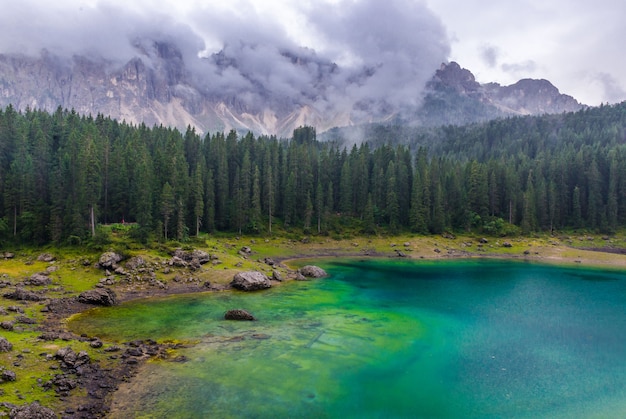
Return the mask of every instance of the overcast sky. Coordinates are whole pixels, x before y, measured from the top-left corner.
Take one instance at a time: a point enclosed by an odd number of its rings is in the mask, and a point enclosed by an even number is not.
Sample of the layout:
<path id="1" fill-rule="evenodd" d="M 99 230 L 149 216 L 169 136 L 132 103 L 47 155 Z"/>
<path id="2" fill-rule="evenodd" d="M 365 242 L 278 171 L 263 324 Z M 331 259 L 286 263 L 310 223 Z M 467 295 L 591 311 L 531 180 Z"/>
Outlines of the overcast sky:
<path id="1" fill-rule="evenodd" d="M 331 88 L 338 90 L 335 100 L 347 92 L 357 98 L 386 93 L 402 102 L 428 79 L 441 62 L 453 60 L 474 73 L 478 81 L 510 84 L 522 78 L 545 78 L 580 101 L 589 105 L 626 100 L 626 57 L 622 46 L 626 37 L 626 3 L 622 0 L 519 0 L 512 2 L 496 0 L 124 0 L 59 0 L 52 2 L 22 0 L 3 4 L 0 16 L 0 52 L 36 54 L 43 48 L 59 54 L 91 53 L 124 60 L 135 53 L 130 41 L 142 36 L 161 37 L 184 41 L 185 57 L 218 52 L 226 45 L 248 71 L 259 71 L 267 85 L 288 93 L 296 87 L 311 84 L 313 71 L 296 73 L 277 62 L 276 51 L 307 47 L 321 59 L 339 63 L 346 70 Z M 229 82 L 237 83 L 242 74 L 221 75 L 214 82 L 225 88 Z M 357 69 L 376 69 L 366 81 L 355 80 Z M 259 45 L 256 49 L 241 47 L 247 43 Z"/>

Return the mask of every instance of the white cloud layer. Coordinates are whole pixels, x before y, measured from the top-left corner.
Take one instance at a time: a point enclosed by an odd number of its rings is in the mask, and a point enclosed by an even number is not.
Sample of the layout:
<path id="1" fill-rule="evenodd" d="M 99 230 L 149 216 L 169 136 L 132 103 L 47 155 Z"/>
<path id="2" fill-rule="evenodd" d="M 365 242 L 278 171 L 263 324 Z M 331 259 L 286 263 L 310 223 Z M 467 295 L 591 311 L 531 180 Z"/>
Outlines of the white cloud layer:
<path id="1" fill-rule="evenodd" d="M 346 96 L 353 102 L 383 95 L 392 102 L 409 104 L 419 99 L 423 85 L 442 61 L 454 60 L 474 72 L 480 82 L 512 83 L 522 78 L 546 78 L 563 92 L 591 105 L 626 100 L 626 56 L 621 45 L 626 37 L 626 3 L 621 0 L 553 0 L 520 0 L 514 3 L 495 0 L 206 0 L 71 0 L 48 2 L 21 0 L 4 4 L 0 16 L 0 52 L 38 55 L 43 47 L 59 55 L 85 54 L 98 55 L 122 61 L 130 59 L 136 52 L 132 42 L 146 38 L 175 41 L 182 48 L 186 64 L 207 75 L 207 88 L 229 89 L 234 93 L 250 89 L 258 96 L 259 86 L 288 95 L 295 93 L 313 94 L 313 87 L 321 73 L 332 73 L 319 106 Z M 198 53 L 209 56 L 224 49 L 229 58 L 237 61 L 237 68 L 200 68 Z M 288 51 L 302 53 L 311 59 L 296 70 L 284 53 Z M 339 63 L 340 70 L 330 68 L 330 63 Z"/>
<path id="2" fill-rule="evenodd" d="M 62 1 L 43 3 L 36 0 L 22 0 L 4 8 L 0 21 L 4 34 L 0 41 L 0 52 L 21 53 L 36 55 L 44 48 L 55 54 L 70 56 L 74 54 L 98 56 L 124 63 L 136 54 L 136 47 L 146 39 L 172 42 L 183 48 L 183 60 L 207 90 L 234 96 L 244 102 L 259 102 L 271 97 L 292 98 L 305 97 L 305 104 L 342 111 L 352 109 L 355 104 L 376 103 L 381 99 L 395 106 L 411 105 L 420 101 L 424 85 L 449 54 L 449 46 L 443 24 L 422 2 L 411 0 L 344 0 L 300 2 L 276 1 L 147 1 Z M 219 61 L 214 59 L 217 53 L 221 54 Z M 212 58 L 202 60 L 198 56 Z"/>

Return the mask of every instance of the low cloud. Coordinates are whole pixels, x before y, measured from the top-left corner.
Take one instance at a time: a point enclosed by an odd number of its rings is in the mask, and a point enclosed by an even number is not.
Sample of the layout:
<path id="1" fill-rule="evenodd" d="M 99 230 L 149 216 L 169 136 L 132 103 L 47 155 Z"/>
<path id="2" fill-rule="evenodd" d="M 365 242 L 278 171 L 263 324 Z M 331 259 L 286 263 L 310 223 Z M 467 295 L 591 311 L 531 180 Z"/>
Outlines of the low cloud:
<path id="1" fill-rule="evenodd" d="M 293 6 L 290 12 L 307 28 L 305 36 L 293 36 L 294 29 L 270 13 L 241 0 L 230 7 L 199 3 L 188 10 L 170 9 L 175 3 L 156 8 L 140 2 L 132 7 L 113 2 L 70 4 L 63 2 L 43 3 L 33 0 L 23 0 L 4 6 L 0 19 L 3 35 L 0 39 L 0 52 L 38 56 L 42 50 L 61 57 L 80 55 L 94 58 L 98 56 L 122 65 L 142 51 L 149 54 L 150 42 L 166 42 L 177 46 L 192 77 L 204 90 L 238 99 L 251 107 L 271 100 L 288 105 L 290 101 L 339 112 L 377 103 L 381 106 L 403 107 L 419 104 L 424 86 L 441 63 L 447 61 L 450 47 L 442 22 L 419 0 L 342 0 L 331 2 L 322 1 Z"/>
<path id="2" fill-rule="evenodd" d="M 534 73 L 537 68 L 537 63 L 532 60 L 527 60 L 527 61 L 515 63 L 505 63 L 500 66 L 503 72 L 512 74 L 516 77 L 528 77 L 528 75 Z"/>
<path id="3" fill-rule="evenodd" d="M 492 45 L 486 45 L 481 48 L 480 56 L 485 64 L 490 68 L 496 68 L 500 54 L 500 50 L 496 47 Z"/>
<path id="4" fill-rule="evenodd" d="M 616 78 L 610 74 L 606 73 L 598 73 L 595 78 L 595 80 L 601 87 L 603 91 L 603 98 L 605 102 L 612 103 L 616 103 L 624 100 L 626 96 L 626 91 L 624 88 Z"/>

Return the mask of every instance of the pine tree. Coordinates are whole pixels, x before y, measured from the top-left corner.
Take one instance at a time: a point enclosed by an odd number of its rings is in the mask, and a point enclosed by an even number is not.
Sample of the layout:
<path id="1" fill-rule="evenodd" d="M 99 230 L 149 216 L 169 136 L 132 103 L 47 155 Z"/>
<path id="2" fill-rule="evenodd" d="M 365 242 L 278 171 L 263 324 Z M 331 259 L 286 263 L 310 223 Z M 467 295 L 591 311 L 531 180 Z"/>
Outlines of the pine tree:
<path id="1" fill-rule="evenodd" d="M 203 167 L 200 163 L 196 163 L 196 168 L 194 172 L 194 180 L 192 188 L 192 192 L 193 212 L 195 227 L 195 236 L 198 237 L 200 233 L 200 227 L 202 223 L 202 218 L 204 214 L 204 190 L 205 190 L 202 176 L 203 174 Z"/>
<path id="2" fill-rule="evenodd" d="M 573 190 L 572 199 L 572 212 L 573 216 L 572 223 L 575 228 L 582 228 L 582 217 L 581 198 L 580 189 L 577 185 Z"/>
<path id="3" fill-rule="evenodd" d="M 216 209 L 215 200 L 215 185 L 213 173 L 213 170 L 208 170 L 206 177 L 205 188 L 205 193 L 204 193 L 206 204 L 204 205 L 205 211 L 204 218 L 206 222 L 207 230 L 208 232 L 212 232 L 216 229 L 215 222 L 215 207 Z"/>
<path id="4" fill-rule="evenodd" d="M 340 189 L 339 193 L 340 199 L 340 208 L 341 213 L 347 216 L 352 214 L 353 192 L 353 187 L 352 183 L 351 174 L 350 162 L 346 160 L 343 165 L 341 170 L 340 181 Z"/>
<path id="5" fill-rule="evenodd" d="M 260 231 L 261 225 L 261 217 L 262 219 L 261 210 L 261 203 L 260 172 L 259 167 L 255 165 L 253 173 L 252 188 L 252 194 L 250 204 L 250 211 L 249 222 L 250 230 L 255 233 Z"/>
<path id="6" fill-rule="evenodd" d="M 394 234 L 398 230 L 400 218 L 399 217 L 399 206 L 397 192 L 397 180 L 395 174 L 395 165 L 393 161 L 390 160 L 387 171 L 387 192 L 386 209 L 389 228 Z"/>
<path id="7" fill-rule="evenodd" d="M 364 209 L 363 224 L 363 232 L 366 234 L 376 234 L 376 226 L 375 222 L 373 201 L 371 195 L 369 193 L 366 205 Z"/>
<path id="8" fill-rule="evenodd" d="M 164 237 L 167 242 L 168 239 L 168 228 L 170 219 L 175 210 L 175 199 L 173 190 L 169 183 L 170 182 L 166 182 L 162 189 L 161 198 L 161 214 L 163 218 Z"/>

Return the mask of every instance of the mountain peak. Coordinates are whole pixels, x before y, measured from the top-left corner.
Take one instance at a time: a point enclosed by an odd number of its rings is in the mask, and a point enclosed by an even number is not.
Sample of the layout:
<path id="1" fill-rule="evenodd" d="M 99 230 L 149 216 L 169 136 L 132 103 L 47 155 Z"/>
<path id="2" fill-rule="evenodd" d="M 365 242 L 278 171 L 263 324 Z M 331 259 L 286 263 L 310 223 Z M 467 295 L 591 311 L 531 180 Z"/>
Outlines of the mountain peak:
<path id="1" fill-rule="evenodd" d="M 456 62 L 453 61 L 449 63 L 442 63 L 441 67 L 436 72 L 431 83 L 440 83 L 455 90 L 460 93 L 467 94 L 474 93 L 480 90 L 481 85 L 476 81 L 474 75 L 468 70 L 463 68 Z"/>
<path id="2" fill-rule="evenodd" d="M 416 90 L 414 104 L 401 110 L 382 94 L 367 96 L 368 89 L 363 89 L 356 97 L 348 97 L 352 91 L 377 75 L 375 69 L 348 74 L 336 64 L 319 58 L 311 51 L 281 51 L 281 63 L 268 63 L 263 73 L 257 74 L 254 66 L 241 68 L 242 55 L 227 48 L 198 62 L 193 62 L 194 57 L 173 42 L 138 39 L 133 42 L 137 55 L 122 65 L 92 57 L 75 56 L 70 59 L 61 59 L 46 51 L 39 58 L 0 54 L 0 107 L 11 104 L 17 109 L 34 108 L 52 112 L 59 107 L 73 109 L 82 114 L 101 114 L 129 122 L 171 126 L 184 130 L 189 124 L 202 133 L 234 129 L 288 137 L 300 125 L 314 125 L 320 133 L 334 127 L 386 121 L 397 116 L 408 122 L 423 125 L 462 124 L 511 115 L 558 113 L 580 109 L 581 105 L 574 98 L 562 94 L 547 80 L 524 79 L 510 86 L 501 86 L 497 83 L 479 84 L 471 72 L 455 62 L 443 63 L 427 84 L 425 98 Z M 293 83 L 289 85 L 269 82 L 278 71 L 291 76 Z M 304 68 L 307 72 L 306 82 L 299 82 Z M 345 79 L 345 85 L 336 82 Z"/>
<path id="3" fill-rule="evenodd" d="M 463 68 L 457 63 L 453 61 L 449 63 L 443 63 L 429 84 L 429 88 L 434 96 L 440 96 L 452 92 L 459 95 L 470 98 L 486 106 L 493 106 L 502 116 L 511 115 L 522 115 L 570 112 L 580 110 L 584 106 L 570 96 L 561 93 L 550 81 L 543 79 L 523 79 L 509 86 L 502 86 L 497 83 L 480 84 L 469 70 Z"/>

